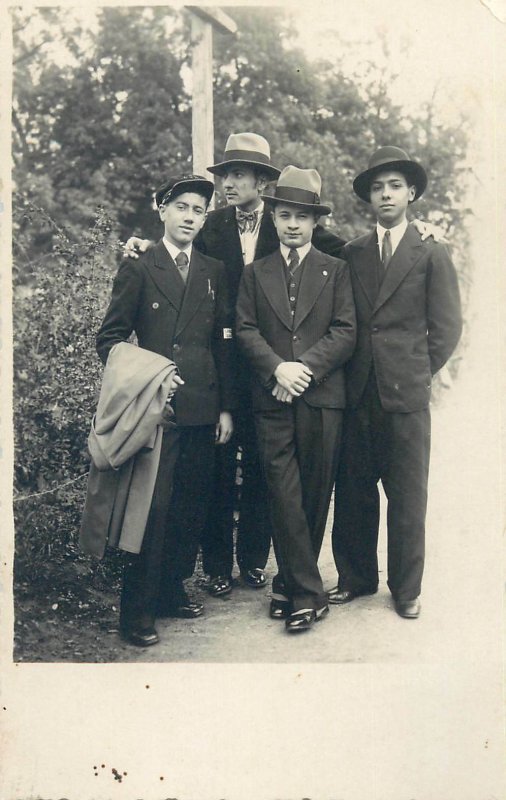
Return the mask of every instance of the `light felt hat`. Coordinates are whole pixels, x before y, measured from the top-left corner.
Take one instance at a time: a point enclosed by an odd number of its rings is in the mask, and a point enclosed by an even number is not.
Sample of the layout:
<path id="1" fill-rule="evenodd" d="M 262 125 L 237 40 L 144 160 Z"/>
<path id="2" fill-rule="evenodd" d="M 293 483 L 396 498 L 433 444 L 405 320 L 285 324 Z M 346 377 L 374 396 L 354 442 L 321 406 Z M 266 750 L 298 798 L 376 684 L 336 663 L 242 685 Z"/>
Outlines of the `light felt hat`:
<path id="1" fill-rule="evenodd" d="M 260 170 L 273 180 L 279 176 L 280 170 L 272 165 L 270 159 L 270 147 L 265 137 L 249 132 L 230 134 L 227 141 L 222 161 L 207 168 L 209 172 L 222 176 L 232 165 L 247 164 Z"/>
<path id="2" fill-rule="evenodd" d="M 406 152 L 400 148 L 393 146 L 385 146 L 376 150 L 369 160 L 368 169 L 358 175 L 353 182 L 353 189 L 360 198 L 366 202 L 370 202 L 370 186 L 375 175 L 384 170 L 396 170 L 405 175 L 410 184 L 417 188 L 413 202 L 419 198 L 425 190 L 427 185 L 427 176 L 422 166 L 410 158 Z"/>
<path id="3" fill-rule="evenodd" d="M 331 214 L 332 210 L 329 205 L 322 204 L 320 200 L 321 186 L 321 177 L 315 169 L 302 169 L 289 164 L 282 171 L 275 188 L 274 195 L 261 195 L 262 199 L 272 205 L 281 202 L 299 206 L 315 212 L 319 215 Z"/>

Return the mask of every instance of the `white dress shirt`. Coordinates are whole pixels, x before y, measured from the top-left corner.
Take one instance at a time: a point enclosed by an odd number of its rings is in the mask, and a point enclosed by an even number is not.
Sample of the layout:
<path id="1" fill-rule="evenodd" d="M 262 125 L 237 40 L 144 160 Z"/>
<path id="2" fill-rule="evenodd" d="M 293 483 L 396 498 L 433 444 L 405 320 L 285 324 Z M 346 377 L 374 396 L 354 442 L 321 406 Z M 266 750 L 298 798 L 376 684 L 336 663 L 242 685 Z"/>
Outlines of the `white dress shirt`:
<path id="1" fill-rule="evenodd" d="M 404 220 L 396 226 L 389 229 L 385 228 L 379 223 L 376 224 L 378 243 L 379 253 L 381 257 L 383 238 L 386 231 L 390 229 L 392 250 L 392 257 L 408 226 L 408 221 L 405 217 Z"/>
<path id="2" fill-rule="evenodd" d="M 282 256 L 288 267 L 289 255 L 291 250 L 296 249 L 299 256 L 299 264 L 301 263 L 308 253 L 312 245 L 311 241 L 301 247 L 297 248 L 291 248 L 281 243 L 280 244 L 280 248 Z"/>
<path id="3" fill-rule="evenodd" d="M 240 240 L 243 259 L 245 265 L 251 263 L 255 257 L 255 252 L 264 211 L 264 204 L 262 200 L 258 207 L 253 210 L 258 212 L 257 223 L 254 231 L 246 231 L 242 233 L 238 230 Z"/>

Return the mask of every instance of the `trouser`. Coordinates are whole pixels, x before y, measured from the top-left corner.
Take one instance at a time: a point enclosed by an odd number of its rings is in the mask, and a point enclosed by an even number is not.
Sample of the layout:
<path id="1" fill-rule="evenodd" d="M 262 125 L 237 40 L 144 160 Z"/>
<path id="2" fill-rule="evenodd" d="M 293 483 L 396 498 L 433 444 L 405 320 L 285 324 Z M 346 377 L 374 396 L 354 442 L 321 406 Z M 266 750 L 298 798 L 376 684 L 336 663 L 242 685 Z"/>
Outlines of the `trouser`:
<path id="1" fill-rule="evenodd" d="M 332 538 L 334 557 L 339 574 L 339 588 L 361 593 L 376 592 L 378 585 L 378 568 L 377 549 L 379 525 L 379 500 L 378 481 L 381 480 L 388 501 L 387 520 L 388 542 L 388 585 L 394 598 L 400 600 L 412 600 L 420 594 L 424 562 L 425 540 L 425 523 L 430 446 L 430 412 L 428 408 L 408 413 L 387 412 L 383 410 L 378 393 L 375 375 L 372 369 L 363 397 L 358 406 L 345 412 L 342 453 L 337 473 L 334 520 Z"/>
<path id="2" fill-rule="evenodd" d="M 278 565 L 278 573 L 273 582 L 273 590 L 287 596 L 291 601 L 294 612 L 303 608 L 321 609 L 327 601 L 317 563 L 323 539 L 338 455 L 342 423 L 342 410 L 310 407 L 303 399 L 297 399 L 291 404 L 282 404 L 275 410 L 257 412 L 256 417 L 258 445 L 267 482 L 274 543 Z"/>
<path id="3" fill-rule="evenodd" d="M 233 539 L 235 510 L 239 511 L 236 546 L 236 559 L 241 571 L 265 567 L 270 550 L 271 530 L 267 498 L 267 489 L 259 460 L 253 412 L 251 406 L 247 405 L 234 413 L 234 432 L 228 444 L 216 447 L 216 468 L 213 499 L 202 537 L 202 551 L 204 572 L 213 576 L 223 575 L 228 576 L 232 574 L 234 545 Z M 240 466 L 242 479 L 239 487 L 236 482 L 238 462 L 237 457 L 239 448 L 241 455 Z"/>
<path id="4" fill-rule="evenodd" d="M 175 427 L 164 432 L 156 482 L 140 554 L 125 554 L 121 600 L 120 623 L 122 627 L 146 627 L 153 624 L 158 608 L 176 606 L 183 596 L 183 580 L 193 575 L 201 533 L 210 499 L 214 465 L 215 425 Z"/>

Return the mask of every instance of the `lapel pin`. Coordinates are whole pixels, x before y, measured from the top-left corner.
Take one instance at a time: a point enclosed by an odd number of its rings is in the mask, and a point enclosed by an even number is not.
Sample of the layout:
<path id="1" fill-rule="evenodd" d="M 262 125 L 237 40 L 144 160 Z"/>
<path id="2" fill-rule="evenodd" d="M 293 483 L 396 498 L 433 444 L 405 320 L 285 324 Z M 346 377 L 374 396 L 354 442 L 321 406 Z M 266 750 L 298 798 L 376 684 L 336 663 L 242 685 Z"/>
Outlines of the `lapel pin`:
<path id="1" fill-rule="evenodd" d="M 328 274 L 328 273 L 325 269 L 322 274 L 324 275 L 322 276 L 327 276 Z"/>

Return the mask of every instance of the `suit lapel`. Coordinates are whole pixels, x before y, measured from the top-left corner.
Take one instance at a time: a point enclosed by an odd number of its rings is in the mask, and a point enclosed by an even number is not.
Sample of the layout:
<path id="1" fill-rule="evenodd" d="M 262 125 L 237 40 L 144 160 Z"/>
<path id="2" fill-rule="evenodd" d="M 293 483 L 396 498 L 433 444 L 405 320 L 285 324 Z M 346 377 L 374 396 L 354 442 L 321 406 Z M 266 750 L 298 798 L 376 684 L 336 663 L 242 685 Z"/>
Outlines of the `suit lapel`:
<path id="1" fill-rule="evenodd" d="M 305 262 L 299 288 L 293 326 L 294 330 L 298 328 L 310 312 L 324 287 L 328 281 L 328 276 L 329 272 L 325 268 L 328 259 L 313 247 L 308 252 Z"/>
<path id="2" fill-rule="evenodd" d="M 292 329 L 292 319 L 287 290 L 286 283 L 284 262 L 279 249 L 263 262 L 258 267 L 256 271 L 258 280 L 271 307 L 280 320 L 288 329 Z"/>
<path id="3" fill-rule="evenodd" d="M 179 311 L 183 299 L 184 291 L 184 284 L 180 275 L 162 240 L 161 239 L 153 249 L 153 263 L 147 263 L 147 269 L 154 282 L 158 288 L 174 307 Z"/>
<path id="4" fill-rule="evenodd" d="M 260 259 L 274 252 L 279 246 L 279 241 L 270 211 L 265 204 L 256 245 L 255 254 L 255 260 Z"/>
<path id="5" fill-rule="evenodd" d="M 350 266 L 353 270 L 366 296 L 371 307 L 373 307 L 378 293 L 376 262 L 378 256 L 377 249 L 378 248 L 376 231 L 374 230 L 369 234 L 362 238 L 362 241 L 353 245 L 354 257 L 351 261 Z"/>
<path id="6" fill-rule="evenodd" d="M 417 230 L 413 226 L 409 225 L 405 233 L 396 249 L 388 266 L 378 294 L 374 308 L 374 312 L 390 297 L 423 253 L 423 244 Z"/>
<path id="7" fill-rule="evenodd" d="M 180 334 L 194 316 L 206 296 L 212 292 L 211 284 L 209 278 L 207 267 L 201 254 L 193 247 L 188 277 L 180 311 L 176 325 L 175 335 Z"/>
<path id="8" fill-rule="evenodd" d="M 238 230 L 235 211 L 235 207 L 230 206 L 226 209 L 226 213 L 223 218 L 224 234 L 222 241 L 224 247 L 227 247 L 228 253 L 223 255 L 223 260 L 233 264 L 243 263 L 242 248 Z"/>

